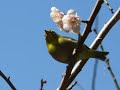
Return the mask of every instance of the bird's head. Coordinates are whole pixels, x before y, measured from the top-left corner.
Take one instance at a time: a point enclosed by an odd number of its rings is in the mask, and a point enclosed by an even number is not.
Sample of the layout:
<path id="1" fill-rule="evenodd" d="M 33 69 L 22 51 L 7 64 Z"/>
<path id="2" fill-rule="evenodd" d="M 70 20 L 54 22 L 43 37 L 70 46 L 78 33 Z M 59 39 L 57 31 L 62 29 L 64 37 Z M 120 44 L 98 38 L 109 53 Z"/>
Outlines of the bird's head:
<path id="1" fill-rule="evenodd" d="M 58 41 L 58 39 L 59 35 L 53 31 L 51 30 L 47 30 L 49 31 L 45 30 L 45 38 L 47 43 L 57 43 Z"/>

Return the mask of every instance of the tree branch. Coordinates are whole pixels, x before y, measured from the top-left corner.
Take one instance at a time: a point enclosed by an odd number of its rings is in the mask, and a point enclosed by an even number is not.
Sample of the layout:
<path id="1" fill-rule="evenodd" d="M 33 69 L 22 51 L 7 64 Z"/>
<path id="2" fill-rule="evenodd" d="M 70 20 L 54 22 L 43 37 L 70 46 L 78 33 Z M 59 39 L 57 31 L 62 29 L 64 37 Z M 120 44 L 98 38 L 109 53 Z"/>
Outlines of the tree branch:
<path id="1" fill-rule="evenodd" d="M 0 69 L 0 75 L 8 84 L 11 88 L 13 90 L 17 90 L 10 80 L 10 77 L 6 77 L 2 71 Z"/>
<path id="2" fill-rule="evenodd" d="M 97 0 L 97 1 L 93 10 L 88 20 L 88 22 L 82 35 L 83 36 L 79 35 L 77 36 L 79 36 L 78 41 L 77 47 L 76 47 L 74 55 L 73 53 L 69 59 L 71 60 L 71 62 L 68 66 L 65 74 L 59 87 L 59 90 L 64 90 L 70 85 L 69 80 L 70 75 L 71 77 L 71 72 L 76 62 L 76 55 L 80 52 L 82 52 L 77 50 L 81 50 L 80 49 L 82 46 L 87 37 L 91 31 L 91 28 L 96 17 L 100 9 L 103 2 L 103 0 Z"/>
<path id="3" fill-rule="evenodd" d="M 120 7 L 113 16 L 106 24 L 105 26 L 104 24 L 104 26 L 94 41 L 91 45 L 90 48 L 93 49 L 97 49 L 97 48 L 105 37 L 113 26 L 114 26 L 114 23 L 115 25 L 117 21 L 120 20 Z M 71 83 L 77 75 L 82 69 L 88 60 L 82 60 L 79 64 L 78 66 L 71 76 L 69 80 L 69 83 Z"/>
<path id="4" fill-rule="evenodd" d="M 117 89 L 118 90 L 120 90 L 120 88 L 118 84 L 117 80 L 114 74 L 110 65 L 109 60 L 110 59 L 106 57 L 108 60 L 105 61 L 105 62 L 107 66 L 108 71 L 109 71 L 114 83 L 115 83 L 115 85 Z M 101 42 L 100 47 L 100 49 L 103 51 L 105 51 L 103 46 Z M 96 29 L 94 31 L 97 36 L 98 34 L 98 33 Z"/>
<path id="5" fill-rule="evenodd" d="M 71 72 L 76 62 L 76 54 L 77 56 L 78 52 L 81 52 L 77 50 L 81 50 L 80 49 L 82 46 L 87 37 L 91 31 L 91 28 L 96 17 L 100 9 L 102 4 L 103 4 L 103 0 L 97 0 L 97 1 L 93 10 L 88 20 L 88 22 L 86 26 L 82 35 L 83 36 L 79 35 L 78 34 L 79 39 L 78 37 L 78 42 L 77 46 L 75 50 L 75 53 L 70 56 L 72 57 L 68 58 L 72 61 L 71 62 L 68 66 L 66 71 L 64 75 L 61 83 L 59 87 L 59 90 L 64 90 L 69 86 L 71 82 L 69 80 L 70 75 L 71 77 Z"/>

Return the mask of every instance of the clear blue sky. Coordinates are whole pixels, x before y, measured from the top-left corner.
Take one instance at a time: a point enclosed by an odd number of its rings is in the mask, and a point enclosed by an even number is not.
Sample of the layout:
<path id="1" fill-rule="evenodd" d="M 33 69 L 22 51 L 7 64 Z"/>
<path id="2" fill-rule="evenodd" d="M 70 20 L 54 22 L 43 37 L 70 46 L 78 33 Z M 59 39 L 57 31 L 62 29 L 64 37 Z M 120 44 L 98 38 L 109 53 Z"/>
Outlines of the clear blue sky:
<path id="1" fill-rule="evenodd" d="M 41 78 L 42 78 L 48 81 L 44 88 L 46 90 L 56 90 L 61 81 L 61 74 L 65 71 L 66 65 L 57 62 L 48 54 L 45 41 L 44 38 L 44 30 L 47 29 L 53 29 L 57 32 L 62 35 L 66 35 L 72 37 L 77 38 L 77 36 L 71 34 L 67 34 L 64 32 L 59 31 L 55 24 L 51 19 L 49 16 L 50 10 L 52 6 L 58 7 L 61 11 L 65 12 L 69 9 L 75 9 L 83 20 L 86 20 L 89 16 L 94 5 L 96 0 L 42 0 L 1 0 L 0 3 L 0 70 L 2 70 L 3 71 L 5 75 L 10 76 L 12 82 L 18 90 L 39 90 L 40 86 L 40 82 Z M 104 44 L 105 50 L 109 51 L 111 53 L 107 56 L 110 57 L 110 63 L 119 83 L 120 85 L 120 62 L 119 58 L 120 54 L 120 44 L 119 40 L 120 36 L 120 23 L 119 21 L 112 29 L 103 42 Z M 98 73 L 97 77 L 96 90 L 116 90 L 115 86 L 107 69 L 105 63 L 100 61 L 99 64 Z M 78 79 L 79 84 L 75 86 L 73 90 L 80 90 L 80 84 L 84 89 L 85 90 L 91 90 L 91 82 L 92 78 L 93 70 L 94 59 L 90 59 L 76 79 L 77 81 Z M 112 15 L 104 3 L 103 6 L 99 15 L 99 30 L 103 27 L 104 23 L 108 21 L 112 16 Z M 118 0 L 109 0 L 110 4 L 113 8 L 115 12 L 120 5 L 120 1 Z M 11 90 L 11 89 L 1 77 L 0 80 L 0 90 Z M 91 33 L 85 43 L 89 46 L 92 42 L 95 36 L 94 33 Z M 81 29 L 81 33 L 84 27 L 84 24 L 82 24 Z"/>

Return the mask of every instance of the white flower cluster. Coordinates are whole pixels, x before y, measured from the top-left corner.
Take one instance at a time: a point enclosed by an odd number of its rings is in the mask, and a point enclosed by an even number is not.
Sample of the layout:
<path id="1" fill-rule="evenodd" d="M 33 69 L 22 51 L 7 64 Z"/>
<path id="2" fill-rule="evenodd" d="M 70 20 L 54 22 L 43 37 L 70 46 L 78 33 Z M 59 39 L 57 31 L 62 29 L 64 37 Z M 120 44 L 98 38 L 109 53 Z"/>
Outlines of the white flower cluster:
<path id="1" fill-rule="evenodd" d="M 62 12 L 58 11 L 60 10 L 55 7 L 52 7 L 51 10 L 50 16 L 53 20 L 58 26 L 60 30 L 62 30 L 66 32 L 69 32 L 79 34 L 80 32 L 80 27 L 81 21 L 79 17 L 80 16 L 78 16 L 76 11 L 72 9 L 68 10 L 67 14 L 66 15 Z"/>

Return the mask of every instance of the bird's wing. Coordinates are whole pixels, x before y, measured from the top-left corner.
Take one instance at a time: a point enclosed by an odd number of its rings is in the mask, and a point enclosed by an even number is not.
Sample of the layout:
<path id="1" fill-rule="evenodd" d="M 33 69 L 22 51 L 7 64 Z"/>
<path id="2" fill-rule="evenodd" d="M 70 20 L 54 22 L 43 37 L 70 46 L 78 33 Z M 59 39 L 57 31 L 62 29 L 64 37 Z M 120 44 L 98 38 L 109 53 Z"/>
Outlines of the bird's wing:
<path id="1" fill-rule="evenodd" d="M 70 46 L 75 47 L 77 44 L 77 40 L 67 37 L 63 36 L 65 37 L 62 36 L 60 38 L 59 36 L 58 42 L 60 45 L 65 46 Z"/>

